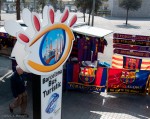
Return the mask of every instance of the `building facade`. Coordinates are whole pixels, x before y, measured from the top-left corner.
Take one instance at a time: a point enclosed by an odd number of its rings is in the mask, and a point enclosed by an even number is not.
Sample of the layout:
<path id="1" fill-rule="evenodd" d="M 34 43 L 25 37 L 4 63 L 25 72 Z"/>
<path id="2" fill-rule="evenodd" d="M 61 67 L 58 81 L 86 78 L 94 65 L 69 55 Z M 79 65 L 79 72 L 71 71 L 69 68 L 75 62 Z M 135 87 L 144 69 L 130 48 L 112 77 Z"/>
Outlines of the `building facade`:
<path id="1" fill-rule="evenodd" d="M 141 8 L 140 8 L 136 11 L 129 11 L 129 17 L 141 17 L 146 18 L 150 17 L 150 11 L 149 13 L 150 9 L 150 0 L 142 0 L 142 3 Z M 119 0 L 110 0 L 108 1 L 109 5 L 108 9 L 112 10 L 111 11 L 111 16 L 116 17 L 125 17 L 126 15 L 126 10 L 120 7 L 119 6 Z"/>

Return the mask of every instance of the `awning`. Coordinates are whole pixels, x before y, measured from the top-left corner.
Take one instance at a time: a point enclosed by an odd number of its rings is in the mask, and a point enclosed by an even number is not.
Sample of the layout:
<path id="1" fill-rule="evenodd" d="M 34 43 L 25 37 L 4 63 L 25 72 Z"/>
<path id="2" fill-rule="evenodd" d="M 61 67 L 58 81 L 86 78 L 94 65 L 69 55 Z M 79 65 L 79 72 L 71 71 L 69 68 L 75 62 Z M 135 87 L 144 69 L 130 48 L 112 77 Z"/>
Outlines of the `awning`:
<path id="1" fill-rule="evenodd" d="M 96 27 L 89 26 L 85 25 L 81 26 L 72 28 L 73 31 L 77 33 L 89 36 L 96 37 L 103 37 L 113 32 L 113 31 L 100 28 Z"/>

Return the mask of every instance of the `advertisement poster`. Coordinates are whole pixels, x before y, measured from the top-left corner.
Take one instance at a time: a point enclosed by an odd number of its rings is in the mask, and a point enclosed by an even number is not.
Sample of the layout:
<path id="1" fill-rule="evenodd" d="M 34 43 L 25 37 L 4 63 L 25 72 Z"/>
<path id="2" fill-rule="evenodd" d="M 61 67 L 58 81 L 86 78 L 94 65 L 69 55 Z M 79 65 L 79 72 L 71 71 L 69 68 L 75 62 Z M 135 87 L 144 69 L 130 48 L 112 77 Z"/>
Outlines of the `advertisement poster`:
<path id="1" fill-rule="evenodd" d="M 107 76 L 107 68 L 99 68 L 83 67 L 79 67 L 79 64 L 67 64 L 67 89 L 73 90 L 90 91 L 103 92 L 105 91 Z"/>
<path id="2" fill-rule="evenodd" d="M 61 108 L 62 92 L 62 75 L 63 71 L 61 66 L 60 68 L 55 71 L 49 75 L 47 76 L 41 76 L 41 118 L 44 119 L 61 119 Z"/>
<path id="3" fill-rule="evenodd" d="M 117 69 L 112 69 L 110 68 L 108 72 L 108 86 L 107 91 L 110 92 L 120 92 L 125 93 L 123 92 L 130 93 L 145 93 L 146 91 L 146 83 L 147 83 L 150 72 L 150 71 L 140 70 L 133 70 Z"/>

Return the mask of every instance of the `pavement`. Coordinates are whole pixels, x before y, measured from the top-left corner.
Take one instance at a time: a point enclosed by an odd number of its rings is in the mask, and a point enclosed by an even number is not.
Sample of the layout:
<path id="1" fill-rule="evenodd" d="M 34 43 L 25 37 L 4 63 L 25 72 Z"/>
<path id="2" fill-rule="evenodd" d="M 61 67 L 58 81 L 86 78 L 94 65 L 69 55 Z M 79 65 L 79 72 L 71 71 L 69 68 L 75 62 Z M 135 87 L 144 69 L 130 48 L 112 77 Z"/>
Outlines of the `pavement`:
<path id="1" fill-rule="evenodd" d="M 146 95 L 128 94 L 121 94 L 105 93 L 107 92 L 101 93 L 90 93 L 75 91 L 63 91 L 62 104 L 62 119 L 150 119 L 150 96 Z M 143 18 L 129 19 L 129 25 L 124 25 L 125 21 L 125 18 L 100 17 L 96 16 L 95 18 L 95 22 L 94 26 L 110 30 L 112 30 L 117 33 L 130 33 L 138 35 L 149 35 L 150 29 L 150 18 L 148 19 Z M 0 77 L 4 77 L 0 79 L 0 119 L 23 119 L 26 117 L 22 117 L 11 115 L 8 108 L 9 103 L 13 100 L 12 95 L 10 88 L 10 82 L 9 77 L 11 74 L 11 61 L 8 57 L 0 56 Z M 112 34 L 109 35 L 105 37 L 108 43 L 108 45 L 105 49 L 104 54 L 99 54 L 101 61 L 105 61 L 111 64 L 111 58 L 113 53 L 112 40 Z M 29 114 L 29 118 L 27 119 L 33 119 L 32 102 L 32 92 L 31 90 L 32 84 L 29 79 L 27 85 L 28 98 L 28 102 L 27 113 Z M 2 15 L 2 19 L 5 20 L 11 19 L 15 19 L 15 14 L 7 14 L 3 12 Z M 76 13 L 79 17 L 78 21 L 83 21 L 82 14 L 80 13 Z M 15 114 L 19 114 L 19 109 L 17 109 L 16 111 L 15 109 Z M 88 15 L 86 15 L 86 22 L 88 18 Z M 1 21 L 1 24 L 3 24 L 3 21 Z M 8 74 L 5 76 L 3 75 Z"/>
<path id="2" fill-rule="evenodd" d="M 75 91 L 71 91 L 65 90 L 64 92 L 63 90 L 62 105 L 62 119 L 149 119 L 150 117 L 150 96 L 146 95 L 128 94 L 121 94 L 105 93 L 107 92 L 101 93 L 91 93 Z M 9 112 L 9 110 L 8 106 L 11 101 L 13 101 L 13 99 L 10 87 L 10 82 L 9 77 L 5 77 L 4 79 L 3 77 L 4 82 L 0 81 L 0 119 L 25 119 L 25 117 L 21 117 L 13 115 Z M 29 118 L 27 119 L 33 119 L 32 101 L 32 84 L 30 80 L 29 80 L 27 84 L 28 100 L 27 113 L 29 114 Z M 11 63 L 10 59 L 2 56 L 0 56 L 1 62 L 0 67 L 4 67 L 9 65 L 7 64 L 11 64 Z M 14 114 L 19 114 L 19 109 L 14 110 Z M 5 64 L 5 66 L 2 66 L 1 64 Z M 10 69 L 7 70 L 11 70 L 11 67 Z"/>

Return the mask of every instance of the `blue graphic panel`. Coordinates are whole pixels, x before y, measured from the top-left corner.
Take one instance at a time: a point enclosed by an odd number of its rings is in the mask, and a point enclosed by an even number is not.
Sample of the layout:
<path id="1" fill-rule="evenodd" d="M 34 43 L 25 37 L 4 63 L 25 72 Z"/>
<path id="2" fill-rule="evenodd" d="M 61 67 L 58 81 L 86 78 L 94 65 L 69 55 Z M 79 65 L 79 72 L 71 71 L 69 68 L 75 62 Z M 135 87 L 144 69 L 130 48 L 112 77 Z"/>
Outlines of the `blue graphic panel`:
<path id="1" fill-rule="evenodd" d="M 41 42 L 40 49 L 39 53 L 41 61 L 44 64 L 42 65 L 48 66 L 52 65 L 58 62 L 60 58 L 61 58 L 65 48 L 66 40 L 66 35 L 64 30 L 62 29 L 56 29 L 51 31 L 50 31 L 46 34 L 45 35 L 42 40 Z"/>

